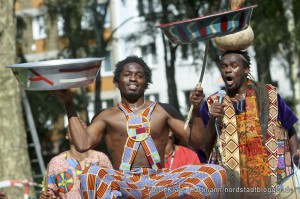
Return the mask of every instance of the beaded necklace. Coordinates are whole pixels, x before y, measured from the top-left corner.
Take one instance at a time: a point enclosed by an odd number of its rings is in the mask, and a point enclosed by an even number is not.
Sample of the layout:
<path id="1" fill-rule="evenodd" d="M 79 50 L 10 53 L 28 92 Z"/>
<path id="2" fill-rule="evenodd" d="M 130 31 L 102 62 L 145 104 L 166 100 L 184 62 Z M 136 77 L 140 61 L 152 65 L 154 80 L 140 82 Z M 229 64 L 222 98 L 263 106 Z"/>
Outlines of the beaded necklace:
<path id="1" fill-rule="evenodd" d="M 175 149 L 176 151 L 175 146 L 173 143 L 172 148 L 172 153 L 171 154 L 164 158 L 164 162 L 167 163 L 168 161 L 168 157 L 172 154 L 172 157 L 171 157 L 169 169 L 171 170 L 172 169 L 173 161 L 174 163 L 175 151 L 176 153 Z"/>

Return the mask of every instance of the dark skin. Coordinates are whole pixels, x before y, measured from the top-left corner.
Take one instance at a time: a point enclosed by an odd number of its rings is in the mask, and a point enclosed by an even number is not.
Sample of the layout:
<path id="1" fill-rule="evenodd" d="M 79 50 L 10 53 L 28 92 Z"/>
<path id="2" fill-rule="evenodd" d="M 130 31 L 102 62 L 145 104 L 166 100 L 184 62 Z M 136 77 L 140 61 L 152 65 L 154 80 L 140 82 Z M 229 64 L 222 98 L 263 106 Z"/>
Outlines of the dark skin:
<path id="1" fill-rule="evenodd" d="M 4 191 L 0 191 L 0 199 L 8 199 L 7 193 Z"/>
<path id="2" fill-rule="evenodd" d="M 230 98 L 235 99 L 241 100 L 246 91 L 247 83 L 247 76 L 250 71 L 250 67 L 246 63 L 244 59 L 241 55 L 234 53 L 230 53 L 223 56 L 220 65 L 221 74 L 225 84 L 227 92 Z M 215 119 L 218 118 L 218 121 L 222 121 L 222 119 L 225 113 L 224 110 L 224 105 L 217 102 L 214 102 L 211 108 L 210 114 L 211 116 L 208 124 L 206 128 L 207 134 L 207 141 L 205 145 L 204 145 L 208 151 L 211 151 L 213 146 L 216 139 L 216 133 L 214 123 L 215 125 Z M 299 157 L 300 151 L 297 150 L 298 146 L 296 133 L 293 136 L 289 138 L 289 143 L 291 154 L 296 154 L 295 159 L 295 163 L 298 164 Z"/>
<path id="3" fill-rule="evenodd" d="M 83 152 L 95 147 L 103 137 L 105 139 L 108 150 L 112 157 L 114 169 L 118 169 L 121 162 L 124 147 L 128 136 L 126 126 L 127 121 L 124 114 L 118 106 L 103 110 L 100 114 L 97 115 L 87 129 L 83 128 L 74 109 L 72 98 L 66 91 L 60 92 L 56 91 L 55 94 L 61 98 L 64 103 L 69 120 L 69 125 L 75 146 L 78 151 Z M 151 136 L 155 144 L 161 159 L 162 166 L 164 166 L 163 160 L 165 152 L 165 147 L 168 140 L 169 128 L 180 139 L 189 144 L 197 149 L 200 145 L 203 133 L 198 133 L 204 130 L 204 125 L 199 113 L 199 107 L 204 97 L 202 89 L 196 88 L 190 93 L 190 102 L 195 105 L 192 119 L 191 128 L 184 129 L 184 122 L 179 113 L 174 107 L 168 104 L 158 103 L 151 116 L 150 126 L 151 128 Z M 147 100 L 144 105 L 144 93 L 146 88 L 146 84 L 144 70 L 139 64 L 133 62 L 125 65 L 124 68 L 116 85 L 120 91 L 122 103 L 126 106 L 133 110 L 139 108 L 134 111 L 138 114 L 142 113 L 152 102 Z M 144 151 L 142 147 L 140 147 L 131 168 L 138 167 L 150 167 Z"/>

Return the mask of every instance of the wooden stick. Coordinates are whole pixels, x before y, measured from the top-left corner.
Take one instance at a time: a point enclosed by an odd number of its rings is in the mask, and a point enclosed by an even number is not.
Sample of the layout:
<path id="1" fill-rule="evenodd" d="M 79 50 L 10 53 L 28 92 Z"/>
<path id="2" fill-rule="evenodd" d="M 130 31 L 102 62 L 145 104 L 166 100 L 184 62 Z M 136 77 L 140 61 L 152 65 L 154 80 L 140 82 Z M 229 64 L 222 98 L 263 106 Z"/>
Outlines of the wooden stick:
<path id="1" fill-rule="evenodd" d="M 49 168 L 49 164 L 47 164 L 47 166 L 45 174 L 45 178 L 44 187 L 46 192 L 47 192 L 48 186 L 48 178 L 49 170 L 48 172 Z"/>
<path id="2" fill-rule="evenodd" d="M 206 65 L 208 52 L 209 42 L 209 40 L 206 40 L 205 45 L 206 43 L 205 48 L 205 52 L 204 56 L 203 63 L 200 76 L 198 84 L 195 86 L 200 89 L 201 87 L 202 82 L 203 78 Z M 192 112 L 194 108 L 194 104 L 193 103 L 190 107 L 187 117 L 184 127 L 185 131 L 187 129 L 189 122 L 191 118 Z"/>

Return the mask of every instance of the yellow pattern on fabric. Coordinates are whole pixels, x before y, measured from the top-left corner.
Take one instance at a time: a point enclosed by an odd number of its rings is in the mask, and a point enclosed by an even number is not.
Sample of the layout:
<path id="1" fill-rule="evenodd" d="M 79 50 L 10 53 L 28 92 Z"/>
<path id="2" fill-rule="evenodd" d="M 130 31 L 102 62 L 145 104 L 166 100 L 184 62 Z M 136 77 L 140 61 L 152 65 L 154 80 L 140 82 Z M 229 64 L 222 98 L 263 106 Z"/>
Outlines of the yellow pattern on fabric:
<path id="1" fill-rule="evenodd" d="M 267 84 L 259 84 L 248 80 L 247 90 L 245 102 L 246 106 L 244 112 L 240 110 L 236 113 L 230 97 L 226 96 L 223 101 L 225 114 L 223 120 L 223 125 L 220 136 L 220 153 L 222 158 L 222 162 L 227 169 L 229 175 L 227 185 L 229 187 L 241 186 L 248 187 L 274 187 L 280 184 L 283 179 L 293 173 L 291 165 L 291 156 L 289 148 L 288 137 L 286 130 L 282 128 L 278 120 L 277 88 Z M 263 134 L 259 116 L 259 107 L 257 101 L 263 101 L 267 106 L 268 112 L 261 112 L 260 114 L 268 114 L 266 134 Z M 210 111 L 213 103 L 218 101 L 218 95 L 214 94 L 207 99 L 207 104 Z M 269 96 L 265 98 L 256 95 L 257 90 L 262 89 L 264 85 Z M 214 152 L 211 158 L 217 164 L 222 164 Z"/>
<path id="2" fill-rule="evenodd" d="M 241 113 L 237 117 L 237 128 L 239 140 L 240 162 L 240 172 L 241 186 L 246 187 L 268 187 L 270 182 L 269 178 L 270 170 L 268 164 L 266 149 L 263 145 L 263 138 L 261 126 L 258 115 L 258 111 L 255 94 L 252 86 L 248 86 L 248 90 L 245 101 L 246 101 L 246 111 Z"/>
<path id="3" fill-rule="evenodd" d="M 226 96 L 223 101 L 225 108 L 224 107 L 225 114 L 223 118 L 223 125 L 222 132 L 220 136 L 220 152 L 222 157 L 222 161 L 228 172 L 228 180 L 227 185 L 230 187 L 238 187 L 240 184 L 240 165 L 239 167 L 240 159 L 238 147 L 238 142 L 239 144 L 238 137 L 236 123 L 235 111 L 230 98 Z M 215 95 L 208 98 L 208 106 L 210 110 L 212 104 L 218 101 L 218 97 L 219 96 Z M 221 164 L 219 163 L 216 156 L 217 164 Z"/>

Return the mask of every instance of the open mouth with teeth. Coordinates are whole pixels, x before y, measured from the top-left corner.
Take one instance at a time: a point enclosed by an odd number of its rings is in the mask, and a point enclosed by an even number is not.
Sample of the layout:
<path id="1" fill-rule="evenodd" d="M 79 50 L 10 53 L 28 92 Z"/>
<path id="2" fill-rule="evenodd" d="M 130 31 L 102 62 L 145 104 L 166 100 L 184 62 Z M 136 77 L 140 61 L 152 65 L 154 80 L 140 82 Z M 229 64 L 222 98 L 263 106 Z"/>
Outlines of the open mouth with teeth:
<path id="1" fill-rule="evenodd" d="M 233 83 L 233 78 L 230 76 L 228 76 L 224 79 L 226 80 L 226 84 L 229 86 L 233 85 L 234 81 Z"/>
<path id="2" fill-rule="evenodd" d="M 139 87 L 137 86 L 139 85 L 132 84 L 128 85 L 128 88 L 131 90 L 135 90 Z"/>

